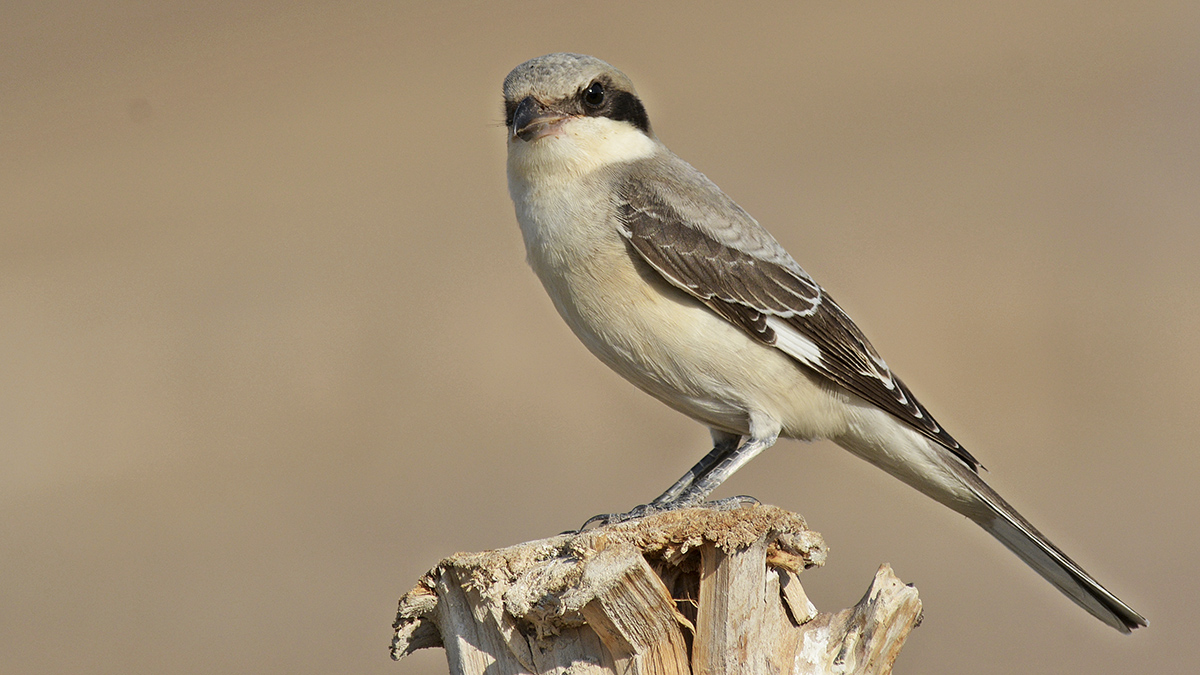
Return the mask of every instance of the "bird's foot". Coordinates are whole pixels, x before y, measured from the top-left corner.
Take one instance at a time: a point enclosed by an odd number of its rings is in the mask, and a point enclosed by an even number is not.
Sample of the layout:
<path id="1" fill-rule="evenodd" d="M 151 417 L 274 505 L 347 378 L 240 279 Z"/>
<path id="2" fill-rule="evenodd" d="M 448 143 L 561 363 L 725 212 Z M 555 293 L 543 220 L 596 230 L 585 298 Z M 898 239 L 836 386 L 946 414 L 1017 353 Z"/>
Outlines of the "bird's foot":
<path id="1" fill-rule="evenodd" d="M 587 530 L 597 527 L 625 522 L 672 509 L 650 504 L 641 504 L 627 512 L 621 513 L 598 514 L 588 519 L 577 531 L 581 533 Z"/>
<path id="2" fill-rule="evenodd" d="M 755 498 L 746 494 L 714 501 L 706 501 L 689 500 L 683 498 L 668 502 L 655 502 L 639 505 L 625 513 L 599 514 L 588 519 L 576 532 L 581 533 L 592 528 L 621 523 L 667 512 L 696 507 L 724 511 L 733 510 L 749 504 L 757 506 L 760 502 Z"/>

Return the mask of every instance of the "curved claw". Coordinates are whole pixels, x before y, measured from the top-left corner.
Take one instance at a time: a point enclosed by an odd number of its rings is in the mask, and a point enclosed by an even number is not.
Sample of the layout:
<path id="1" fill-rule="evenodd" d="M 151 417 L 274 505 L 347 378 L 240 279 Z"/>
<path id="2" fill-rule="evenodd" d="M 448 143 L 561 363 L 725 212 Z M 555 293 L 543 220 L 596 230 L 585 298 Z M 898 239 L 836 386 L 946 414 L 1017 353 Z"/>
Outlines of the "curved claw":
<path id="1" fill-rule="evenodd" d="M 581 533 L 589 529 L 593 526 L 603 526 L 615 524 L 637 519 L 655 513 L 665 510 L 670 510 L 661 508 L 648 504 L 643 504 L 635 507 L 628 512 L 622 513 L 599 514 L 590 518 L 581 526 L 577 532 Z"/>

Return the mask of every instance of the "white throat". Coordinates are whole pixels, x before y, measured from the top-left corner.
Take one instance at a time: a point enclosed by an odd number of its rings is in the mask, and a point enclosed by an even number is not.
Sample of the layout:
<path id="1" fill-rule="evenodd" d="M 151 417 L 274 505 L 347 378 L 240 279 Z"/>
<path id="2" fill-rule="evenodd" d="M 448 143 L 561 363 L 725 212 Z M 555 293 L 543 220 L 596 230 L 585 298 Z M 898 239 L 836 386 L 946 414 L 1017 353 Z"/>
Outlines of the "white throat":
<path id="1" fill-rule="evenodd" d="M 657 141 L 630 124 L 603 117 L 576 117 L 564 121 L 556 133 L 528 142 L 512 136 L 508 142 L 508 170 L 511 190 L 514 181 L 533 182 L 544 180 L 566 180 L 583 176 L 610 165 L 638 160 L 654 154 L 660 146 Z"/>

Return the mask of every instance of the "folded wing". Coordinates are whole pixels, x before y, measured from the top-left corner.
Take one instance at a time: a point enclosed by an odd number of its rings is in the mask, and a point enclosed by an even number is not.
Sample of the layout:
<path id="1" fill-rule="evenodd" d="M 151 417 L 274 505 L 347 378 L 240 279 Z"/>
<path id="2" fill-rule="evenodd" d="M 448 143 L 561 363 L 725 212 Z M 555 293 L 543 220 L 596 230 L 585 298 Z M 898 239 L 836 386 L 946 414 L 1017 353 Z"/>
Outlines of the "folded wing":
<path id="1" fill-rule="evenodd" d="M 941 444 L 975 473 L 981 464 L 941 427 L 888 367 L 860 330 L 830 296 L 772 241 L 771 256 L 757 255 L 719 240 L 718 236 L 691 223 L 660 196 L 655 186 L 629 179 L 621 191 L 618 206 L 619 229 L 637 254 L 667 281 L 692 296 L 763 344 L 774 346 L 825 379 L 888 412 L 908 426 Z M 751 220 L 758 240 L 769 236 Z"/>

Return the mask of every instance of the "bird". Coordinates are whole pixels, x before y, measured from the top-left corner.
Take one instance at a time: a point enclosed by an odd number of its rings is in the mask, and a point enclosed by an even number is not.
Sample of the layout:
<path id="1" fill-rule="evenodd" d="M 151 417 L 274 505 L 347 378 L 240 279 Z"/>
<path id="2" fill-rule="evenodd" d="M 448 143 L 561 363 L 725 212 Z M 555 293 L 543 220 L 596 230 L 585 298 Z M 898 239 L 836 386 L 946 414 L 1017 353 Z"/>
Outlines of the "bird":
<path id="1" fill-rule="evenodd" d="M 1075 603 L 1123 634 L 1147 624 L 1146 619 L 1096 581 L 982 480 L 980 462 L 940 425 L 898 377 L 828 292 L 814 281 L 769 232 L 703 174 L 670 151 L 653 133 L 646 110 L 629 77 L 603 60 L 582 54 L 554 53 L 526 61 L 512 70 L 503 82 L 508 187 L 530 264 L 562 318 L 593 355 L 642 391 L 710 428 L 713 449 L 662 495 L 623 517 L 699 505 L 731 474 L 782 437 L 803 440 L 828 439 L 978 524 Z"/>

